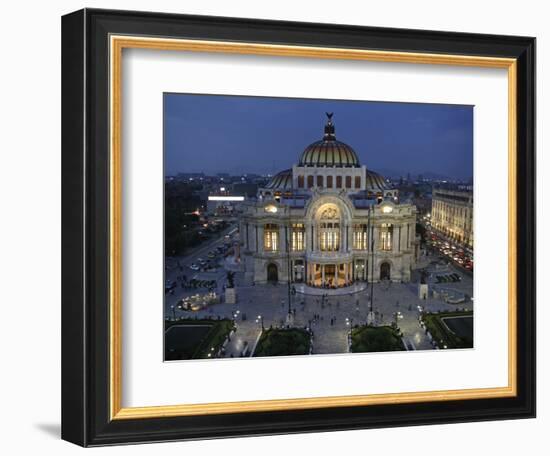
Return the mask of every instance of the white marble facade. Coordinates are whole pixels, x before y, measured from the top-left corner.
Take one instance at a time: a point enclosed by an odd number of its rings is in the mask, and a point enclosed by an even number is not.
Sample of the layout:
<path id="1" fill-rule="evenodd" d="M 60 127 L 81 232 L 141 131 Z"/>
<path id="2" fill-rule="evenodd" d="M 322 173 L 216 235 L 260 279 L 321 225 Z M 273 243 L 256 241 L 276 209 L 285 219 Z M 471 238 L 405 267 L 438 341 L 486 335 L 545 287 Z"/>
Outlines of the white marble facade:
<path id="1" fill-rule="evenodd" d="M 383 177 L 361 165 L 354 150 L 346 144 L 336 140 L 331 114 L 328 118 L 323 139 L 308 146 L 302 154 L 299 163 L 275 176 L 265 187 L 259 190 L 257 197 L 242 204 L 240 220 L 241 258 L 248 278 L 256 283 L 283 282 L 291 281 L 317 287 L 336 288 L 349 286 L 359 281 L 376 281 L 385 280 L 409 282 L 419 246 L 416 234 L 416 209 L 414 205 L 400 203 L 397 190 L 391 188 Z"/>

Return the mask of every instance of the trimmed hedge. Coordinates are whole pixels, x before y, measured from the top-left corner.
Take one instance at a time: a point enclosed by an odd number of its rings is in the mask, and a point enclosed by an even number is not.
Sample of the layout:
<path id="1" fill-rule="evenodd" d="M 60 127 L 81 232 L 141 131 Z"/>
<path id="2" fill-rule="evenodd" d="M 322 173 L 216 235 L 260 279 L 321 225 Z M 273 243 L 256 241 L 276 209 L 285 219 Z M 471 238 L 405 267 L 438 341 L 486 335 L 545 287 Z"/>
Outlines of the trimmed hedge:
<path id="1" fill-rule="evenodd" d="M 423 315 L 423 320 L 433 339 L 440 349 L 446 345 L 448 349 L 461 348 L 473 348 L 473 340 L 469 338 L 464 338 L 460 337 L 448 329 L 441 318 L 467 316 L 473 316 L 473 311 L 466 311 L 464 312 L 454 312 L 432 313 L 427 313 Z"/>
<path id="2" fill-rule="evenodd" d="M 210 325 L 210 329 L 202 339 L 189 350 L 181 351 L 176 351 L 165 345 L 165 360 L 203 359 L 208 358 L 208 354 L 214 354 L 218 352 L 229 334 L 234 328 L 233 320 L 225 319 L 216 320 L 212 319 L 180 319 L 173 321 L 165 320 L 165 333 L 171 326 L 177 326 Z"/>
<path id="3" fill-rule="evenodd" d="M 291 328 L 289 329 L 270 329 L 264 330 L 257 345 L 253 357 L 279 356 L 298 355 L 305 355 L 309 354 L 310 346 L 310 334 L 306 329 Z"/>
<path id="4" fill-rule="evenodd" d="M 352 329 L 351 336 L 351 352 L 355 353 L 368 352 L 376 352 L 399 351 L 406 350 L 402 343 L 402 338 L 399 332 L 391 326 L 359 326 Z"/>

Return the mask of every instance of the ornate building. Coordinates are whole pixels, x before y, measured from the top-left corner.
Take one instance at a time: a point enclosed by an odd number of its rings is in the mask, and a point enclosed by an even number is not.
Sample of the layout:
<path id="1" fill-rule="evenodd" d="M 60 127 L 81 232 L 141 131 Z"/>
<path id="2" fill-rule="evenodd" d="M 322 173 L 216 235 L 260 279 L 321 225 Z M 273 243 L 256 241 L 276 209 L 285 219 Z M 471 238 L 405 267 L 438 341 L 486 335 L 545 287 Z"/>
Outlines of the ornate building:
<path id="1" fill-rule="evenodd" d="M 323 138 L 306 147 L 296 165 L 275 175 L 267 185 L 259 190 L 256 199 L 249 199 L 243 204 L 240 222 L 240 233 L 244 266 L 247 276 L 256 283 L 275 282 L 302 282 L 311 286 L 335 288 L 348 286 L 358 281 L 409 281 L 415 260 L 418 243 L 415 232 L 416 208 L 410 204 L 400 204 L 397 190 L 391 188 L 383 177 L 360 164 L 357 154 L 352 147 L 336 139 L 332 113 L 328 114 Z"/>
<path id="2" fill-rule="evenodd" d="M 432 206 L 431 219 L 432 227 L 451 239 L 456 241 L 469 248 L 473 248 L 473 191 L 464 189 L 456 189 L 434 188 L 432 192 Z"/>

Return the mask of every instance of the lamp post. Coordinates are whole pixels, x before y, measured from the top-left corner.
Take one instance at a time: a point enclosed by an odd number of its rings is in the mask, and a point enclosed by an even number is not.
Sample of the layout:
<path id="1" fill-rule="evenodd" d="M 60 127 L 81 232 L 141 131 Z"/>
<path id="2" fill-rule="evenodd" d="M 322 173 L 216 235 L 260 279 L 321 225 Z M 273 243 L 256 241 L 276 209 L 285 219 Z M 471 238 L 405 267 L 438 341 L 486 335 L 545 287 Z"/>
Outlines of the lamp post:
<path id="1" fill-rule="evenodd" d="M 353 329 L 353 318 L 347 318 L 346 316 L 346 325 L 349 326 L 348 341 L 348 348 L 350 352 L 351 350 L 352 331 Z"/>
<path id="2" fill-rule="evenodd" d="M 173 305 L 172 304 L 171 308 L 173 316 L 173 320 L 176 320 L 175 306 Z"/>
<path id="3" fill-rule="evenodd" d="M 374 225 L 371 221 L 371 212 L 373 209 L 369 204 L 368 217 L 368 228 L 370 240 L 369 244 L 370 250 L 371 276 L 370 285 L 369 310 L 367 318 L 367 324 L 374 324 L 375 320 L 375 315 L 373 310 L 374 288 L 373 289 L 374 283 Z M 367 278 L 368 276 L 368 269 L 367 271 Z"/>
<path id="4" fill-rule="evenodd" d="M 289 238 L 291 234 L 291 228 L 290 207 L 288 207 L 289 216 L 288 219 L 288 226 L 285 227 L 285 244 L 287 256 L 287 283 L 288 303 L 287 324 L 291 324 L 292 322 L 291 291 L 291 273 L 292 275 L 291 267 L 292 265 L 290 253 L 290 245 Z"/>
<path id="5" fill-rule="evenodd" d="M 260 322 L 261 324 L 261 328 L 263 332 L 265 330 L 264 325 L 264 320 L 262 315 L 258 315 L 256 322 Z"/>

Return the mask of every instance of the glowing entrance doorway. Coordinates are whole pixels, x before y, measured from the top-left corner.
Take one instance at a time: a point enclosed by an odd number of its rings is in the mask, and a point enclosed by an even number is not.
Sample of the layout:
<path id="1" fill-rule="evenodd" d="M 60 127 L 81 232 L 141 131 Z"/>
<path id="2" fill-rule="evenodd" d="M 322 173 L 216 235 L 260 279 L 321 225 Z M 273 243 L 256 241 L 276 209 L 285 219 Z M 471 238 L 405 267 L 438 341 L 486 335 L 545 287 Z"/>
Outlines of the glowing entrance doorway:
<path id="1" fill-rule="evenodd" d="M 331 289 L 345 287 L 352 284 L 352 265 L 347 263 L 341 263 L 339 264 L 312 264 L 313 269 L 308 284 L 315 287 L 326 288 Z"/>

